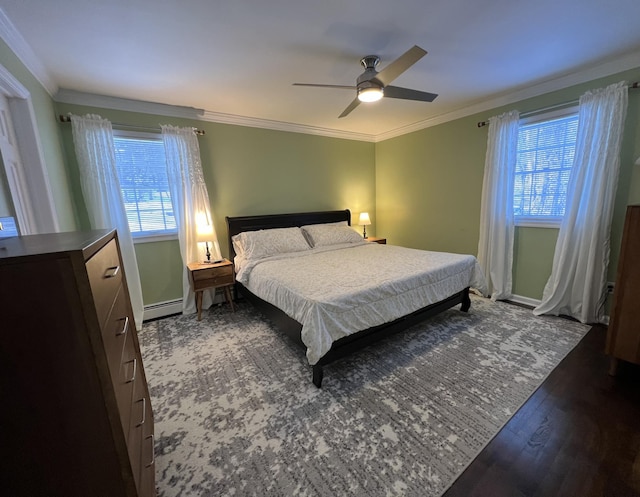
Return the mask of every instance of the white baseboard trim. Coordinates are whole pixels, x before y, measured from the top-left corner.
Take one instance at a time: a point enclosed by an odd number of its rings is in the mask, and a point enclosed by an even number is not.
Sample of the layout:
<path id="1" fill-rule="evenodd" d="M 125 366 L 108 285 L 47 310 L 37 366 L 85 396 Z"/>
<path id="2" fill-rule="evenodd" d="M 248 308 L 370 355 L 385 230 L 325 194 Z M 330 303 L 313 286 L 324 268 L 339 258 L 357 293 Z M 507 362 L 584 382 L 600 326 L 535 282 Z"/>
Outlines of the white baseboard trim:
<path id="1" fill-rule="evenodd" d="M 182 313 L 182 298 L 168 301 L 161 302 L 144 306 L 143 321 L 165 317 L 170 315 Z"/>
<path id="2" fill-rule="evenodd" d="M 541 300 L 534 299 L 527 297 L 519 295 L 512 295 L 512 297 L 506 300 L 508 300 L 517 303 L 530 306 L 533 307 L 537 307 L 541 302 Z"/>
<path id="3" fill-rule="evenodd" d="M 514 295 L 507 301 L 511 301 L 516 303 L 525 305 L 533 307 L 537 307 L 541 302 L 541 300 L 534 299 L 527 297 L 518 295 Z M 605 315 L 602 320 L 601 324 L 608 326 L 610 317 L 609 315 Z"/>

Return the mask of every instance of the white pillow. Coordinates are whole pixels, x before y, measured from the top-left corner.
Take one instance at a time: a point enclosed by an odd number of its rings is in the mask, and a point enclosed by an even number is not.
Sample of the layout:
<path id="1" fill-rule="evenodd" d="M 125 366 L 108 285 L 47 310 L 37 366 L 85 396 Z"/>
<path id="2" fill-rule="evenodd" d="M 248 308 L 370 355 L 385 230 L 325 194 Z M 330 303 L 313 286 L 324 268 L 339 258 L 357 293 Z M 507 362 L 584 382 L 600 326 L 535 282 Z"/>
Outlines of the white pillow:
<path id="1" fill-rule="evenodd" d="M 358 243 L 364 241 L 363 237 L 346 224 L 323 224 L 302 226 L 302 228 L 310 244 L 314 247 L 318 247 L 346 243 Z"/>
<path id="2" fill-rule="evenodd" d="M 244 251 L 244 247 L 242 239 L 242 233 L 232 236 L 232 241 L 233 247 L 235 254 L 239 256 L 243 255 Z"/>
<path id="3" fill-rule="evenodd" d="M 310 246 L 303 235 L 300 228 L 295 227 L 293 228 L 279 228 L 244 232 L 238 235 L 239 244 L 237 244 L 241 250 L 242 255 L 247 259 L 259 259 L 280 254 L 309 250 Z"/>
<path id="4" fill-rule="evenodd" d="M 325 223 L 321 223 L 312 225 L 308 225 L 304 226 L 301 228 L 304 236 L 307 241 L 311 247 L 315 247 L 313 240 L 309 234 L 305 229 L 306 227 L 313 226 L 348 226 L 348 225 L 347 221 L 338 221 L 340 222 Z"/>

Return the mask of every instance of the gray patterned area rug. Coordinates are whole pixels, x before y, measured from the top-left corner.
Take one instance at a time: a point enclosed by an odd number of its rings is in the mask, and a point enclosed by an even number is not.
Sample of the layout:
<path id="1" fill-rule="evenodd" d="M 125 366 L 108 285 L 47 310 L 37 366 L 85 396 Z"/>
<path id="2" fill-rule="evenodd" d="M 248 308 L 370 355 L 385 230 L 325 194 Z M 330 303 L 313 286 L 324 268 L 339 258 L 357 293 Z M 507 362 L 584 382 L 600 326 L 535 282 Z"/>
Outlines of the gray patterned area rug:
<path id="1" fill-rule="evenodd" d="M 437 496 L 443 493 L 588 330 L 587 326 L 564 319 L 534 316 L 530 310 L 473 296 L 470 313 L 460 312 L 457 307 L 326 367 L 322 390 L 315 387 L 303 351 L 278 332 L 247 303 L 241 303 L 233 314 L 227 306 L 211 308 L 199 323 L 194 315 L 172 317 L 145 324 L 140 339 L 156 422 L 156 477 L 159 496 Z"/>

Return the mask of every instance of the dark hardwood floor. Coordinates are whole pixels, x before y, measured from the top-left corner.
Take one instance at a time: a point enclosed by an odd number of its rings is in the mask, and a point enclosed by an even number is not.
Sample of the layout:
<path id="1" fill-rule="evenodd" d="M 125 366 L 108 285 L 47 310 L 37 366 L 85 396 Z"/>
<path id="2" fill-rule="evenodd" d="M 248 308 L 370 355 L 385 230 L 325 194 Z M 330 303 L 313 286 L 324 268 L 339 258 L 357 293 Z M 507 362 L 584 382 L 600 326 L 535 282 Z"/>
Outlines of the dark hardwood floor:
<path id="1" fill-rule="evenodd" d="M 447 497 L 500 496 L 516 497 L 527 496 L 625 497 L 640 496 L 640 366 L 623 363 L 617 377 L 608 376 L 609 358 L 603 353 L 606 336 L 606 327 L 596 325 L 550 375 L 543 384 L 481 453 L 443 496 Z"/>

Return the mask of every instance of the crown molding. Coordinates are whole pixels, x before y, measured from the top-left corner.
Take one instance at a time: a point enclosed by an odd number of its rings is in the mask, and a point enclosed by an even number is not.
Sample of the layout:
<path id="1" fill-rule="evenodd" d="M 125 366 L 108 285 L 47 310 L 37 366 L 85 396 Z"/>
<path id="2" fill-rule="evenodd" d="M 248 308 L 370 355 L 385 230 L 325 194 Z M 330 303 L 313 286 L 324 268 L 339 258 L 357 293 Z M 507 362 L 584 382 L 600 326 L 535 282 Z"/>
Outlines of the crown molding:
<path id="1" fill-rule="evenodd" d="M 50 96 L 55 95 L 58 90 L 58 86 L 50 75 L 45 66 L 35 54 L 30 46 L 8 17 L 2 8 L 0 8 L 0 37 L 44 88 Z"/>
<path id="2" fill-rule="evenodd" d="M 321 136 L 369 142 L 376 142 L 376 136 L 371 134 L 360 133 L 306 125 L 256 118 L 206 111 L 202 119 L 206 121 L 267 129 L 274 130 L 316 135 Z"/>
<path id="3" fill-rule="evenodd" d="M 369 134 L 349 132 L 319 127 L 277 121 L 215 112 L 189 107 L 185 107 L 100 95 L 78 92 L 73 90 L 60 89 L 53 99 L 57 102 L 126 111 L 198 120 L 202 121 L 282 131 L 308 134 L 361 141 L 374 142 L 376 136 Z"/>
<path id="4" fill-rule="evenodd" d="M 205 112 L 203 109 L 144 101 L 82 92 L 64 89 L 60 89 L 53 97 L 54 101 L 64 103 L 116 110 L 158 115 L 172 117 L 200 120 Z"/>
<path id="5" fill-rule="evenodd" d="M 572 86 L 640 67 L 640 52 L 635 52 L 620 57 L 616 59 L 569 74 L 533 85 L 521 90 L 513 91 L 479 103 L 470 105 L 455 111 L 450 112 L 376 135 L 375 141 L 378 142 L 413 132 L 450 121 L 490 110 Z"/>

